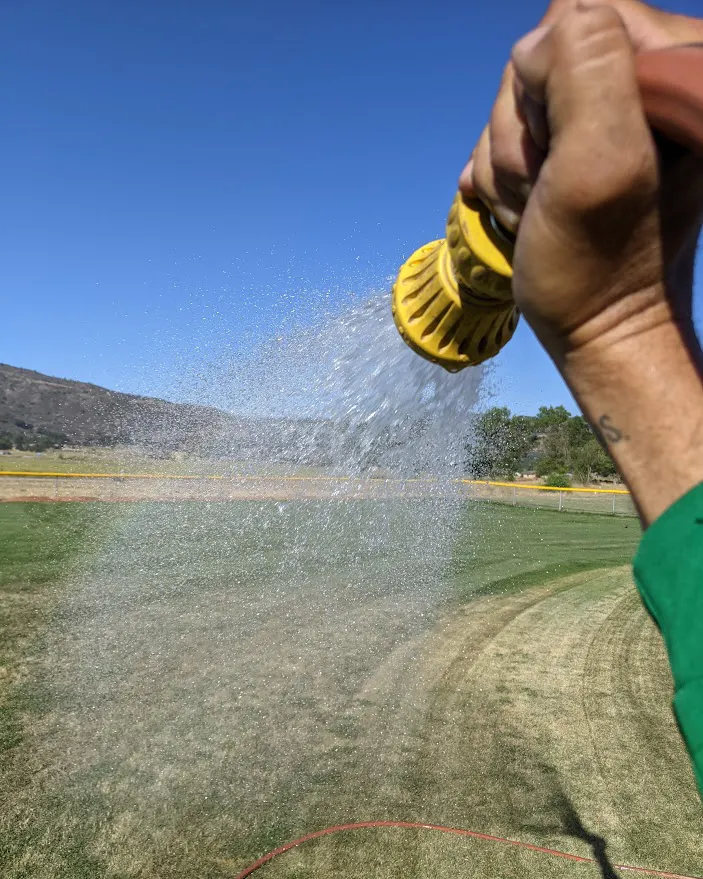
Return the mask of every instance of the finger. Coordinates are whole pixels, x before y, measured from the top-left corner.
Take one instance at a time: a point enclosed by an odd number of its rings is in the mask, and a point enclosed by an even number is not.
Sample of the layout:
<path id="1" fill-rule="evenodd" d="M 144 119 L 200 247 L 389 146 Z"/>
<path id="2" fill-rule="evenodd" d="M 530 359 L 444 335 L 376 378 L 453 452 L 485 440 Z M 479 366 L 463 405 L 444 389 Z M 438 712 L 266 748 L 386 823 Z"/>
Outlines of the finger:
<path id="1" fill-rule="evenodd" d="M 672 15 L 639 0 L 552 0 L 540 24 L 550 26 L 566 14 L 577 8 L 589 8 L 606 5 L 617 11 L 625 23 L 630 37 L 637 50 L 662 48 L 676 41 L 686 41 L 686 37 L 676 40 L 682 28 L 683 16 Z"/>
<path id="2" fill-rule="evenodd" d="M 549 25 L 568 12 L 574 9 L 578 4 L 579 0 L 551 0 L 543 18 L 541 24 L 544 25 Z"/>
<path id="3" fill-rule="evenodd" d="M 509 63 L 504 73 L 499 94 L 492 111 L 489 125 L 490 137 L 490 156 L 495 179 L 501 191 L 509 193 L 509 200 L 506 206 L 522 214 L 534 179 L 535 150 L 525 117 L 518 106 L 513 67 Z"/>
<path id="4" fill-rule="evenodd" d="M 685 16 L 672 14 L 656 8 L 641 0 L 554 0 L 543 20 L 543 24 L 553 24 L 565 14 L 577 8 L 590 9 L 600 6 L 606 6 L 616 11 L 624 22 L 631 41 L 637 51 L 652 50 L 666 47 L 674 43 L 691 41 L 687 29 L 687 20 Z"/>
<path id="5" fill-rule="evenodd" d="M 497 98 L 493 108 L 489 126 L 482 134 L 471 158 L 460 178 L 460 189 L 466 197 L 479 197 L 505 226 L 512 230 L 516 229 L 530 193 L 531 188 L 544 157 L 531 136 L 527 122 L 517 102 L 512 66 L 508 65 L 505 70 Z"/>
<path id="6" fill-rule="evenodd" d="M 644 122 L 636 77 L 633 48 L 619 14 L 610 7 L 599 6 L 588 9 L 580 7 L 555 24 L 550 33 L 551 39 L 539 40 L 536 55 L 543 46 L 542 57 L 551 56 L 551 65 L 545 82 L 550 121 L 554 135 L 564 130 L 592 130 L 593 113 L 597 113 L 603 129 L 625 131 L 637 116 Z M 623 125 L 623 111 L 628 117 Z"/>
<path id="7" fill-rule="evenodd" d="M 547 81 L 552 58 L 553 42 L 552 27 L 540 27 L 530 32 L 514 45 L 511 55 L 511 61 L 515 72 L 516 86 L 520 91 L 521 95 L 528 97 L 535 105 L 545 105 Z"/>
<path id="8" fill-rule="evenodd" d="M 473 153 L 471 157 L 461 173 L 459 180 L 459 189 L 465 198 L 472 198 L 476 197 L 476 194 L 473 181 L 473 168 L 474 164 Z"/>
<path id="9" fill-rule="evenodd" d="M 530 32 L 517 43 L 513 51 L 517 50 L 522 55 L 531 52 L 539 41 L 551 30 L 552 26 L 567 14 L 577 9 L 588 10 L 598 7 L 606 6 L 617 12 L 623 22 L 635 50 L 640 51 L 663 48 L 678 42 L 690 42 L 690 20 L 682 16 L 667 14 L 638 0 L 553 0 L 539 26 Z M 539 94 L 531 94 L 535 100 L 542 101 L 544 96 Z M 517 59 L 513 56 L 514 64 Z"/>
<path id="10" fill-rule="evenodd" d="M 567 199 L 577 209 L 576 198 L 581 211 L 639 191 L 643 197 L 651 196 L 656 186 L 656 153 L 642 107 L 636 78 L 633 47 L 619 13 L 609 7 L 600 7 L 580 8 L 565 14 L 536 44 L 514 47 L 514 61 L 517 73 L 528 94 L 536 100 L 542 95 L 547 105 L 551 144 L 550 163 L 555 171 L 551 178 L 573 187 Z"/>
<path id="11" fill-rule="evenodd" d="M 532 142 L 539 153 L 534 160 L 536 174 L 548 150 L 550 136 L 546 105 L 546 85 L 551 59 L 552 41 L 550 37 L 551 28 L 542 26 L 524 36 L 514 47 L 511 54 L 513 67 L 515 72 L 514 83 L 515 100 L 524 119 Z"/>
<path id="12" fill-rule="evenodd" d="M 538 152 L 532 158 L 530 169 L 534 174 L 534 166 L 543 159 L 548 149 L 549 141 L 549 130 L 545 106 L 531 98 L 521 85 L 520 81 L 516 78 L 515 94 L 517 106 L 526 124 L 532 143 Z M 531 158 L 528 152 L 527 159 Z"/>
<path id="13" fill-rule="evenodd" d="M 575 146 L 580 143 L 580 153 L 597 146 L 607 154 L 610 160 L 621 158 L 626 162 L 637 161 L 647 146 L 653 154 L 653 143 L 643 110 L 636 76 L 634 51 L 623 22 L 618 13 L 609 7 L 600 6 L 588 9 L 580 8 L 565 16 L 552 30 L 551 66 L 546 82 L 549 126 L 553 137 L 562 137 Z"/>
<path id="14" fill-rule="evenodd" d="M 525 203 L 517 197 L 497 178 L 491 156 L 491 130 L 487 127 L 482 134 L 474 152 L 472 176 L 474 193 L 487 205 L 493 214 L 503 225 L 512 230 L 516 229 Z"/>

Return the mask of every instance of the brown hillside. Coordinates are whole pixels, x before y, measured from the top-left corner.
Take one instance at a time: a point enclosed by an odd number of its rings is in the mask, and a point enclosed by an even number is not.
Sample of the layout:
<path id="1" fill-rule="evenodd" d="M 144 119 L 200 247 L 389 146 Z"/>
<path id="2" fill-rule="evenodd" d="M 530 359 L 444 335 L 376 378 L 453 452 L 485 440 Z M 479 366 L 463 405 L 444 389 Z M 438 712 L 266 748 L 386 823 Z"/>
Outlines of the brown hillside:
<path id="1" fill-rule="evenodd" d="M 69 444 L 106 446 L 118 444 L 138 445 L 166 451 L 173 450 L 247 458 L 264 458 L 270 460 L 302 460 L 319 457 L 320 447 L 310 434 L 320 441 L 326 432 L 324 423 L 315 424 L 287 419 L 258 419 L 239 417 L 214 408 L 166 401 L 161 399 L 126 394 L 83 382 L 53 377 L 31 370 L 0 364 L 0 434 L 29 436 L 38 434 L 63 435 Z"/>

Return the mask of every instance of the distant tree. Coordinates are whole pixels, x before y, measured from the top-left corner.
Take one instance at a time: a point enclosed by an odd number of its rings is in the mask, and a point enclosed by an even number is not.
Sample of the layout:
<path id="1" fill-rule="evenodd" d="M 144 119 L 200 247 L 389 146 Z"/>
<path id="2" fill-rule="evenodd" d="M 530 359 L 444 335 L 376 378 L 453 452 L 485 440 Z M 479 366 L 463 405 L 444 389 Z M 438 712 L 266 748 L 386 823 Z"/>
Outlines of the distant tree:
<path id="1" fill-rule="evenodd" d="M 531 448 L 519 463 L 518 470 L 521 473 L 535 473 L 543 460 L 540 451 L 533 444 Z"/>
<path id="2" fill-rule="evenodd" d="M 551 412 L 551 422 L 542 430 L 541 443 L 542 456 L 536 467 L 536 471 L 541 477 L 553 472 L 572 472 L 575 476 L 577 468 L 583 474 L 585 466 L 589 473 L 593 470 L 590 462 L 595 462 L 592 450 L 594 435 L 587 421 L 581 416 L 569 416 L 564 420 L 557 420 L 564 412 Z M 581 456 L 580 452 L 584 448 L 591 450 Z M 564 407 L 554 407 L 559 410 Z"/>
<path id="3" fill-rule="evenodd" d="M 570 452 L 571 448 L 568 421 L 552 422 L 544 431 L 542 441 L 542 450 L 544 457 L 550 464 L 549 471 L 564 472 L 570 470 Z"/>
<path id="4" fill-rule="evenodd" d="M 45 436 L 39 435 L 32 438 L 28 443 L 28 447 L 31 451 L 38 452 L 43 452 L 53 447 L 51 439 Z"/>
<path id="5" fill-rule="evenodd" d="M 4 433 L 0 435 L 0 450 L 11 450 L 14 444 L 13 439 L 9 434 Z"/>
<path id="6" fill-rule="evenodd" d="M 537 456 L 535 449 L 535 444 L 537 437 L 536 419 L 532 416 L 516 415 L 511 418 L 511 432 L 514 438 L 515 450 L 516 454 L 521 451 L 519 457 L 510 472 L 523 472 L 533 470 Z"/>
<path id="7" fill-rule="evenodd" d="M 593 432 L 589 424 L 583 416 L 577 415 L 569 418 L 565 423 L 569 446 L 573 450 L 578 449 L 586 444 L 594 438 Z"/>
<path id="8" fill-rule="evenodd" d="M 555 472 L 563 471 L 563 463 L 546 456 L 542 455 L 537 460 L 533 467 L 536 477 L 544 478 Z"/>
<path id="9" fill-rule="evenodd" d="M 575 478 L 583 483 L 593 481 L 598 477 L 612 476 L 616 471 L 615 467 L 611 459 L 601 447 L 596 438 L 592 436 L 587 442 L 573 452 L 571 469 Z"/>
<path id="10" fill-rule="evenodd" d="M 526 416 L 512 416 L 508 407 L 494 407 L 487 410 L 478 417 L 475 426 L 473 442 L 468 447 L 468 464 L 470 472 L 478 477 L 512 476 L 518 470 L 520 463 L 530 451 L 534 441 L 534 419 Z"/>
<path id="11" fill-rule="evenodd" d="M 564 406 L 548 407 L 542 406 L 536 416 L 513 415 L 507 407 L 494 407 L 483 412 L 475 420 L 473 441 L 467 445 L 467 465 L 470 472 L 480 478 L 510 477 L 517 472 L 532 470 L 541 478 L 553 479 L 556 475 L 563 481 L 570 474 L 579 481 L 586 482 L 613 475 L 616 471 L 608 455 L 603 451 L 587 421 L 580 415 L 572 416 Z"/>
<path id="12" fill-rule="evenodd" d="M 563 405 L 557 406 L 541 406 L 538 410 L 537 416 L 535 418 L 535 425 L 537 430 L 541 431 L 553 425 L 560 424 L 569 420 L 573 417 Z"/>
<path id="13" fill-rule="evenodd" d="M 68 437 L 63 433 L 43 428 L 37 428 L 37 434 L 43 438 L 42 442 L 47 443 L 46 448 L 62 448 L 68 441 Z"/>

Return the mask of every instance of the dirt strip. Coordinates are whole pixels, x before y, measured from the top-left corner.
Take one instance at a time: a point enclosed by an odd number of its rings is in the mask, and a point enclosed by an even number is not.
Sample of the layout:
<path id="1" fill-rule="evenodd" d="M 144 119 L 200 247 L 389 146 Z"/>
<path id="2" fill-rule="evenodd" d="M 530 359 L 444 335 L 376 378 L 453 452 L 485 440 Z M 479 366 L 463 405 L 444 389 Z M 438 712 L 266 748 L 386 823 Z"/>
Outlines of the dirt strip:
<path id="1" fill-rule="evenodd" d="M 462 482 L 455 479 L 394 479 L 311 476 L 241 476 L 220 479 L 202 478 L 57 477 L 3 476 L 0 480 L 0 502 L 81 502 L 92 501 L 115 502 L 175 502 L 196 501 L 201 502 L 327 500 L 379 500 L 436 498 L 449 500 L 474 499 L 535 508 L 632 516 L 635 512 L 630 495 L 618 495 L 541 491 L 537 488 L 519 491 L 514 487 L 491 484 Z"/>

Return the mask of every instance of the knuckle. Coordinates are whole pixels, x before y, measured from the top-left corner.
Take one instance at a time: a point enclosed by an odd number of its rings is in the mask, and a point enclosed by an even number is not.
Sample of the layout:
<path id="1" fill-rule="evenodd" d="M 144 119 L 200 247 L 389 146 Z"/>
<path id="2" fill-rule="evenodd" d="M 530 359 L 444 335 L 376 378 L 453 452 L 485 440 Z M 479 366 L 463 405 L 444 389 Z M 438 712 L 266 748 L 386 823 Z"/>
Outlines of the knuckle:
<path id="1" fill-rule="evenodd" d="M 621 34 L 625 33 L 624 23 L 619 13 L 611 6 L 598 5 L 587 7 L 580 7 L 565 14 L 554 26 L 554 34 L 557 42 L 566 42 L 571 43 L 575 40 L 587 40 L 591 38 L 597 39 L 614 33 Z"/>
<path id="2" fill-rule="evenodd" d="M 627 205 L 633 210 L 644 210 L 652 204 L 658 193 L 658 176 L 656 164 L 652 162 L 650 155 L 643 151 L 633 151 L 618 157 L 610 156 L 608 161 L 600 165 L 590 173 L 583 169 L 585 173 L 569 175 L 563 195 L 573 211 L 583 214 L 593 213 L 619 205 Z"/>
<path id="3" fill-rule="evenodd" d="M 576 67 L 583 65 L 599 68 L 608 68 L 615 58 L 622 56 L 626 52 L 631 52 L 631 43 L 623 22 L 618 12 L 614 8 L 603 6 L 597 6 L 588 8 L 580 8 L 567 15 L 555 27 L 555 52 L 558 63 Z"/>
<path id="4" fill-rule="evenodd" d="M 619 151 L 618 156 L 614 155 L 605 172 L 605 178 L 609 181 L 612 191 L 616 193 L 626 193 L 641 194 L 647 197 L 658 190 L 658 172 L 656 163 L 653 153 L 648 150 L 640 148 L 632 148 Z"/>

